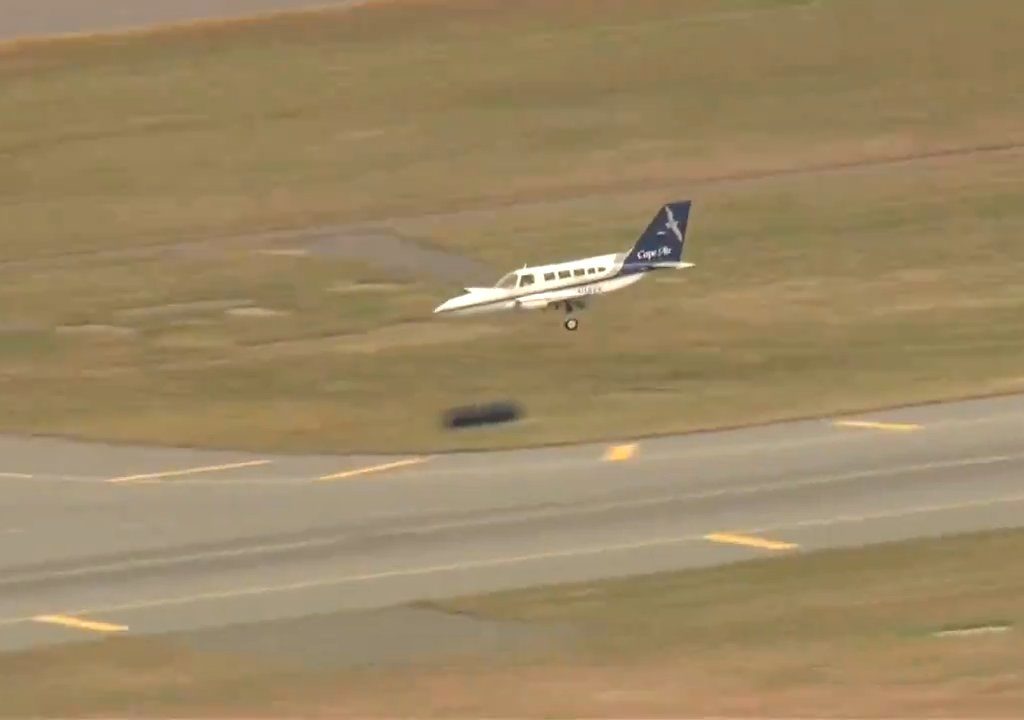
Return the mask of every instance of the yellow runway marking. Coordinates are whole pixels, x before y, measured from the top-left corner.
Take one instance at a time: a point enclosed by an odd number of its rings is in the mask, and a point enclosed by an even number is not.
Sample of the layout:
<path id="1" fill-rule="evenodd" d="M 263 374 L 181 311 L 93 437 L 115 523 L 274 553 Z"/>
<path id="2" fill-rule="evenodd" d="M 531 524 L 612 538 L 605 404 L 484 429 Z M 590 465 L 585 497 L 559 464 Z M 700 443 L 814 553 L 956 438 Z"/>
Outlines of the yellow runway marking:
<path id="1" fill-rule="evenodd" d="M 13 472 L 0 472 L 0 477 L 4 478 L 21 479 L 31 479 L 34 477 L 29 474 Z"/>
<path id="2" fill-rule="evenodd" d="M 342 479 L 367 474 L 374 473 L 396 468 L 419 464 L 425 462 L 428 458 L 422 457 L 418 457 L 377 465 L 353 469 L 319 477 L 319 481 L 328 481 Z"/>
<path id="3" fill-rule="evenodd" d="M 123 483 L 144 480 L 159 479 L 168 477 L 189 475 L 263 465 L 269 464 L 270 460 L 255 460 L 244 462 L 182 469 L 112 478 L 106 481 L 113 483 Z"/>
<path id="4" fill-rule="evenodd" d="M 111 624 L 102 622 L 85 620 L 71 616 L 63 615 L 42 615 L 32 618 L 36 622 L 60 625 L 71 628 L 99 632 L 123 632 L 129 629 L 127 626 Z"/>
<path id="5" fill-rule="evenodd" d="M 604 457 L 604 461 L 620 461 L 629 459 L 634 456 L 637 447 L 636 444 L 615 445 L 608 449 Z"/>
<path id="6" fill-rule="evenodd" d="M 909 432 L 922 429 L 922 425 L 903 423 L 892 423 L 865 421 L 842 420 L 833 422 L 835 425 L 845 427 L 862 428 L 884 430 L 898 432 Z"/>
<path id="7" fill-rule="evenodd" d="M 706 540 L 722 543 L 740 545 L 765 549 L 777 550 L 792 549 L 798 547 L 796 544 L 778 541 L 774 541 L 752 536 L 724 533 L 714 533 L 705 536 Z"/>

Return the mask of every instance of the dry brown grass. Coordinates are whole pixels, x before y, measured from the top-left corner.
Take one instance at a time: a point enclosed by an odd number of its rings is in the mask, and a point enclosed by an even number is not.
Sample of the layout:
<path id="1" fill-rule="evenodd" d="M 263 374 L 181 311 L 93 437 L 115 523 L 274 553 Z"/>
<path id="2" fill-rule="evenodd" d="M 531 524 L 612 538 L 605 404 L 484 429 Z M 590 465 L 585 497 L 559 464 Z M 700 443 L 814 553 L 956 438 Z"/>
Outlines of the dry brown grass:
<path id="1" fill-rule="evenodd" d="M 1024 677 L 1018 669 L 1024 658 L 1013 638 L 987 638 L 936 649 L 932 640 L 896 648 L 849 649 L 809 642 L 771 652 L 741 652 L 737 647 L 696 657 L 684 651 L 629 665 L 612 659 L 590 665 L 549 664 L 498 671 L 491 669 L 444 671 L 420 674 L 408 682 L 397 681 L 368 692 L 355 688 L 330 707 L 342 717 L 429 717 L 700 718 L 704 717 L 763 718 L 1014 718 L 1024 702 Z"/>
<path id="2" fill-rule="evenodd" d="M 618 437 L 1022 388 L 1019 347 L 1024 301 L 1017 280 L 1024 261 L 1020 118 L 1023 114 L 1016 2 L 756 2 L 587 1 L 500 3 L 449 0 L 196 28 L 152 35 L 22 47 L 0 56 L 4 213 L 12 232 L 0 248 L 0 303 L 9 308 L 0 351 L 0 385 L 6 396 L 0 429 L 139 441 L 286 449 L 417 451 Z M 251 232 L 372 219 L 409 236 L 469 255 L 500 273 L 510 266 L 626 247 L 666 197 L 696 200 L 688 254 L 698 265 L 675 282 L 650 282 L 598 303 L 570 337 L 554 316 L 428 322 L 429 309 L 458 288 L 425 278 L 409 283 L 346 256 L 259 254 L 282 243 Z M 502 396 L 520 400 L 536 422 L 517 428 L 449 437 L 437 417 L 446 407 Z M 237 299 L 284 314 L 241 318 L 212 309 L 132 315 L 133 308 Z M 354 278 L 390 285 L 374 292 L 336 292 Z M 107 332 L 53 333 L 55 327 L 84 324 L 116 328 Z M 895 164 L 885 158 L 939 155 Z"/>

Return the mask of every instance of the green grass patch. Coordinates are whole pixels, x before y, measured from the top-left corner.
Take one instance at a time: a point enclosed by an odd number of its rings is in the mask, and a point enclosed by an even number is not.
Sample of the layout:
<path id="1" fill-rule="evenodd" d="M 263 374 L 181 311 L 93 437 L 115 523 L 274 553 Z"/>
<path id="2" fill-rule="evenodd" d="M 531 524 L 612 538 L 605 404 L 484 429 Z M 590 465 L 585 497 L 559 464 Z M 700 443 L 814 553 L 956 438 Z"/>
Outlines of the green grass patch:
<path id="1" fill-rule="evenodd" d="M 492 620 L 526 622 L 532 630 L 557 629 L 555 646 L 521 654 L 449 657 L 440 646 L 435 660 L 377 667 L 313 666 L 281 660 L 297 644 L 286 624 L 263 623 L 257 631 L 279 639 L 289 650 L 270 654 L 203 650 L 198 635 L 116 639 L 0 655 L 0 715 L 7 717 L 134 714 L 200 717 L 340 714 L 366 717 L 597 716 L 809 716 L 821 713 L 822 703 L 851 716 L 934 717 L 942 711 L 961 717 L 1011 716 L 1024 697 L 1024 647 L 1019 637 L 1024 619 L 1024 568 L 1010 560 L 1024 554 L 1024 531 L 1013 530 L 758 560 L 715 568 L 541 588 L 424 604 L 430 608 Z M 1007 624 L 1009 631 L 991 635 L 935 636 L 945 629 Z M 318 636 L 346 640 L 333 616 L 323 616 Z"/>
<path id="2" fill-rule="evenodd" d="M 631 436 L 1023 388 L 1019 344 L 1024 329 L 1022 152 L 971 150 L 1021 142 L 1020 45 L 1012 20 L 1024 16 L 1018 3 L 903 2 L 545 1 L 508 3 L 431 0 L 127 37 L 21 45 L 0 51 L 0 186 L 9 233 L 0 250 L 0 298 L 13 320 L 35 328 L 38 338 L 0 334 L 0 381 L 6 401 L 0 429 L 133 441 L 293 450 L 421 451 Z M 663 200 L 695 198 L 688 253 L 698 267 L 663 283 L 652 280 L 596 303 L 570 336 L 555 315 L 437 320 L 428 311 L 459 285 L 389 276 L 386 267 L 366 265 L 373 254 L 260 255 L 262 231 L 369 221 L 493 267 L 495 279 L 512 266 L 627 248 Z M 449 406 L 501 397 L 519 399 L 534 422 L 497 431 L 446 434 L 438 417 Z M 875 166 L 878 159 L 951 149 L 954 156 Z M 858 163 L 868 166 L 827 173 L 777 172 Z M 394 284 L 354 291 L 357 279 Z"/>

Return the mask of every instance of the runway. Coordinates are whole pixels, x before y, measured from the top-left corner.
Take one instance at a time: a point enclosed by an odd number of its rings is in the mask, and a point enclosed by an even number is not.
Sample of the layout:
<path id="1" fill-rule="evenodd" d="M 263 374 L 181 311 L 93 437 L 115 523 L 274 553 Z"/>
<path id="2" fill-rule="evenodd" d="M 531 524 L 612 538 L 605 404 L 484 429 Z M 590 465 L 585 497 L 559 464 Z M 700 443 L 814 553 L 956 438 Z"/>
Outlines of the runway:
<path id="1" fill-rule="evenodd" d="M 637 442 L 419 458 L 243 455 L 231 453 L 99 446 L 46 439 L 0 438 L 2 499 L 0 527 L 0 649 L 85 639 L 109 632 L 158 633 L 309 616 L 346 609 L 386 607 L 419 599 L 724 563 L 734 560 L 1021 524 L 1024 508 L 1024 395 L 882 412 L 863 417 L 825 419 Z"/>

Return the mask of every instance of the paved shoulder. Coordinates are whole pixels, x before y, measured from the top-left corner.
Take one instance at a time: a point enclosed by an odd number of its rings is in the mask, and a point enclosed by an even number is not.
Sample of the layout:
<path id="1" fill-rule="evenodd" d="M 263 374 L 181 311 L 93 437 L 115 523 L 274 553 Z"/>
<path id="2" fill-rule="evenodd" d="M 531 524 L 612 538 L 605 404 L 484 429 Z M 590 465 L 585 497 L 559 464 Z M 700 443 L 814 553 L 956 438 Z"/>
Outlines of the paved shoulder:
<path id="1" fill-rule="evenodd" d="M 280 11 L 310 9 L 318 7 L 340 7 L 364 4 L 369 0 L 176 0 L 164 2 L 148 0 L 0 0 L 0 41 L 28 37 L 73 34 L 83 34 L 124 31 L 164 24 L 248 16 Z"/>

